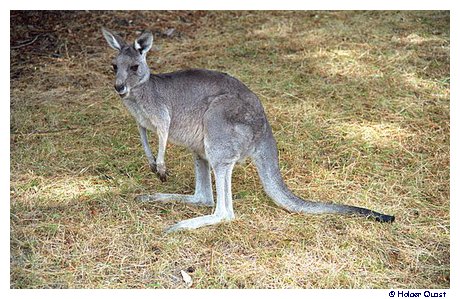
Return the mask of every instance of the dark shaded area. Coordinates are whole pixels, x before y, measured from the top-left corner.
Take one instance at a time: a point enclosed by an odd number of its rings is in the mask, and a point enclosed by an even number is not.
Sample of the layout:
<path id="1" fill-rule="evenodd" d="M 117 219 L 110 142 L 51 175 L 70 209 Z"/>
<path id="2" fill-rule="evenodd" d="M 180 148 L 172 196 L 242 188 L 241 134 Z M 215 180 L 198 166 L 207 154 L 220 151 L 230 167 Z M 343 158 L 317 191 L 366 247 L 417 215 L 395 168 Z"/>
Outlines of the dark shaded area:
<path id="1" fill-rule="evenodd" d="M 198 11 L 95 11 L 10 11 L 10 39 L 11 79 L 15 80 L 28 70 L 31 64 L 50 59 L 69 58 L 79 58 L 94 54 L 102 47 L 106 46 L 99 31 L 102 26 L 118 31 L 122 37 L 128 32 L 133 33 L 148 29 L 154 33 L 155 39 L 168 38 L 189 38 L 193 36 L 200 24 L 200 19 L 206 16 L 206 12 Z"/>

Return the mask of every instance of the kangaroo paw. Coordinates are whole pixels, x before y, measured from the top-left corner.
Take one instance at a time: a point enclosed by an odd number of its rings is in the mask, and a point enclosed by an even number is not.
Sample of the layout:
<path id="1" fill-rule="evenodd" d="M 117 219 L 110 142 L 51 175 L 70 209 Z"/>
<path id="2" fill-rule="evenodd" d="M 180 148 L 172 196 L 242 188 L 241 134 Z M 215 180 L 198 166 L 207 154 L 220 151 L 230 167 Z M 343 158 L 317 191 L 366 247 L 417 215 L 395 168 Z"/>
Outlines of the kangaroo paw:
<path id="1" fill-rule="evenodd" d="M 162 182 L 165 182 L 167 179 L 168 172 L 166 171 L 166 167 L 164 163 L 159 163 L 157 164 L 156 165 L 156 172 L 158 176 Z"/>

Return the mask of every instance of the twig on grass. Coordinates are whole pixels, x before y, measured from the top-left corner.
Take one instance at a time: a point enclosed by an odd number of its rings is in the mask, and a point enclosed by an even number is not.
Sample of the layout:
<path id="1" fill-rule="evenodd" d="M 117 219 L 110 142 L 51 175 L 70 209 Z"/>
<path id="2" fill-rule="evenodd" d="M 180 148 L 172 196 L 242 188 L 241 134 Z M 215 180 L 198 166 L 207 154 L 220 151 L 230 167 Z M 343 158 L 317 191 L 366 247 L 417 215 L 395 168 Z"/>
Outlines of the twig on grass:
<path id="1" fill-rule="evenodd" d="M 18 49 L 32 44 L 43 34 L 39 34 L 37 35 L 31 40 L 15 46 L 12 46 L 9 48 L 14 49 Z"/>

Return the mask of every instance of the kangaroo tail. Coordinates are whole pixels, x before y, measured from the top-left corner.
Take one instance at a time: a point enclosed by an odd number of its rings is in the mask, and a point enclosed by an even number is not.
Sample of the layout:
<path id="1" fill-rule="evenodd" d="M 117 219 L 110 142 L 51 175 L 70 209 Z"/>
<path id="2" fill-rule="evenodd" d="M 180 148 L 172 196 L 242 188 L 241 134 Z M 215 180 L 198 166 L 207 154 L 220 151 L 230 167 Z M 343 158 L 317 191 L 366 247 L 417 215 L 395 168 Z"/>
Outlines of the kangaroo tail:
<path id="1" fill-rule="evenodd" d="M 367 209 L 353 206 L 330 203 L 324 203 L 305 200 L 298 197 L 290 191 L 282 179 L 278 163 L 278 153 L 276 143 L 270 130 L 267 138 L 265 138 L 259 145 L 252 158 L 256 166 L 263 186 L 265 191 L 275 202 L 279 206 L 291 212 L 310 214 L 345 214 L 358 215 L 373 219 L 379 222 L 387 222 L 391 223 L 395 220 L 395 216 L 386 215 Z"/>

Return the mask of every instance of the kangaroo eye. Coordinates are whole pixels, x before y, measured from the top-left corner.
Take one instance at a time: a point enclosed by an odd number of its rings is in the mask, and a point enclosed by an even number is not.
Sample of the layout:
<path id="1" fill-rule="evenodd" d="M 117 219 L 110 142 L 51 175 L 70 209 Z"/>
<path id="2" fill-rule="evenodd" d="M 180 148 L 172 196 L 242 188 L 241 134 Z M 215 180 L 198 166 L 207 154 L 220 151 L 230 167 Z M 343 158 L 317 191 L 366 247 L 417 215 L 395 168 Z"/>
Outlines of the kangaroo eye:
<path id="1" fill-rule="evenodd" d="M 111 66 L 113 67 L 113 71 L 116 72 L 117 72 L 118 67 L 116 66 L 118 65 L 114 64 Z"/>
<path id="2" fill-rule="evenodd" d="M 134 65 L 129 68 L 134 72 L 136 72 L 138 69 L 139 65 Z"/>

